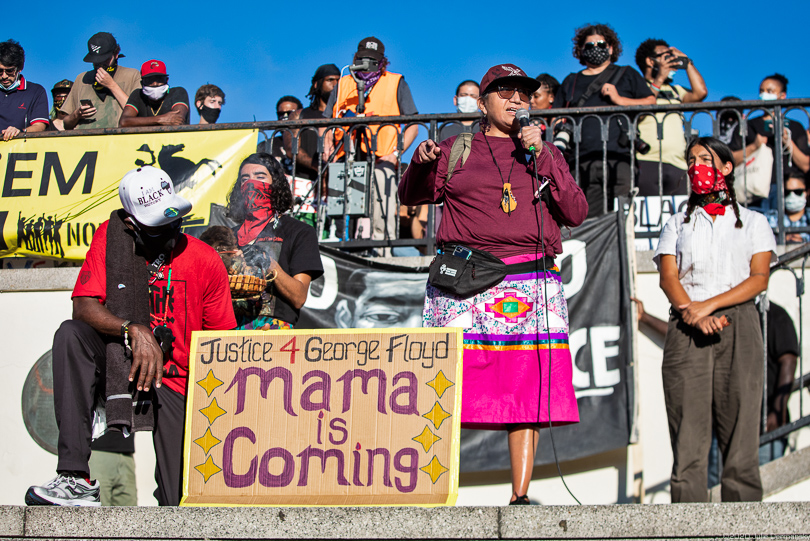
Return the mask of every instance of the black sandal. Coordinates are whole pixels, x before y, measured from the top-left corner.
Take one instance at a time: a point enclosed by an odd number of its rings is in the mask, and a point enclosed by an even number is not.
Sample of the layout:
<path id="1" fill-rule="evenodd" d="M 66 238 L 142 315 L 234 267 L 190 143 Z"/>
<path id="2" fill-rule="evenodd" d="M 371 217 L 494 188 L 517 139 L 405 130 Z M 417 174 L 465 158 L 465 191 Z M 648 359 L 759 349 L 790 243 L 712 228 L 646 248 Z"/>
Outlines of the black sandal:
<path id="1" fill-rule="evenodd" d="M 531 503 L 527 495 L 522 495 L 524 496 L 518 496 L 515 500 L 510 502 L 509 505 L 531 505 Z"/>

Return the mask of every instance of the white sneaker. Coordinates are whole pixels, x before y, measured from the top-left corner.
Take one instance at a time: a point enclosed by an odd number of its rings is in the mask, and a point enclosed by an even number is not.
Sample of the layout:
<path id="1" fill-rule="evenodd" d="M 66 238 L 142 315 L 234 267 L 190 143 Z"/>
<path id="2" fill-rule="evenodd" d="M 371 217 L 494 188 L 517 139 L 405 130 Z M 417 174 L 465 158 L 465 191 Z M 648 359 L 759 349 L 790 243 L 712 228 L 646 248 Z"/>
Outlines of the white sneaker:
<path id="1" fill-rule="evenodd" d="M 31 486 L 25 494 L 25 503 L 30 506 L 39 505 L 82 506 L 100 506 L 100 485 L 98 481 L 88 482 L 84 479 L 61 474 L 42 486 Z"/>

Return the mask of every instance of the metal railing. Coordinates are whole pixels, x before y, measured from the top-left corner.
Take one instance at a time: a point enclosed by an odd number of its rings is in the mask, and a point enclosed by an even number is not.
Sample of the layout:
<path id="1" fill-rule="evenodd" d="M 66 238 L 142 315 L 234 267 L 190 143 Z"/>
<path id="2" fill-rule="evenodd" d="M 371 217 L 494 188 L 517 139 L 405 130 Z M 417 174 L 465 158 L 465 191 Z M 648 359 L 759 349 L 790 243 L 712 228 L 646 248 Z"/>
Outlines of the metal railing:
<path id="1" fill-rule="evenodd" d="M 796 295 L 799 299 L 798 308 L 799 346 L 798 367 L 799 377 L 794 379 L 788 395 L 799 392 L 799 418 L 772 431 L 766 432 L 768 412 L 767 402 L 768 392 L 768 323 L 767 319 L 768 307 L 767 295 L 764 295 L 759 304 L 763 333 L 763 364 L 764 378 L 760 446 L 779 439 L 810 424 L 810 412 L 805 414 L 803 390 L 809 387 L 803 364 L 803 311 L 802 298 L 805 292 L 805 274 L 807 262 L 810 257 L 810 243 L 806 243 L 798 248 L 782 255 L 771 267 L 770 271 L 771 275 L 778 270 L 787 270 L 793 274 L 796 284 Z M 802 260 L 800 271 L 799 275 L 790 264 Z"/>
<path id="2" fill-rule="evenodd" d="M 784 244 L 786 233 L 784 206 L 784 160 L 780 158 L 788 147 L 783 139 L 786 114 L 800 112 L 805 122 L 810 119 L 810 98 L 771 101 L 748 101 L 619 107 L 574 108 L 531 111 L 530 116 L 534 123 L 546 126 L 545 139 L 552 144 L 564 123 L 571 134 L 568 155 L 574 177 L 580 182 L 580 148 L 584 129 L 592 130 L 598 125 L 603 177 L 602 211 L 606 212 L 614 203 L 608 200 L 608 143 L 621 136 L 625 137 L 627 144 L 626 157 L 630 165 L 630 190 L 639 185 L 636 172 L 639 123 L 650 117 L 655 122 L 657 139 L 646 143 L 658 147 L 660 156 L 664 146 L 664 121 L 675 114 L 681 121 L 685 132 L 684 141 L 700 128 L 705 128 L 704 135 L 719 135 L 721 116 L 730 115 L 738 120 L 735 133 L 742 141 L 743 162 L 748 159 L 745 142 L 749 132 L 747 121 L 760 113 L 771 116 L 773 120 L 775 195 L 776 234 L 779 244 Z M 298 159 L 302 134 L 315 135 L 314 155 L 310 157 L 314 166 L 307 172 L 316 179 L 324 180 L 328 163 L 338 155 L 338 147 L 325 157 L 330 141 L 340 138 L 341 144 L 363 138 L 369 152 L 343 160 L 346 173 L 353 162 L 366 161 L 371 172 L 378 166 L 377 133 L 368 128 L 389 126 L 397 129 L 397 162 L 394 166 L 397 186 L 402 174 L 403 134 L 414 125 L 421 131 L 412 146 L 416 145 L 426 137 L 437 140 L 444 126 L 466 122 L 475 124 L 481 119 L 480 113 L 452 113 L 387 117 L 358 117 L 331 119 L 254 122 L 206 125 L 170 126 L 143 128 L 124 128 L 35 133 L 26 137 L 56 137 L 86 135 L 157 132 L 211 131 L 248 128 L 261 131 L 265 150 L 290 157 L 289 175 L 296 176 L 304 169 Z M 345 226 L 338 241 L 325 243 L 341 248 L 366 249 L 376 247 L 417 246 L 432 254 L 434 247 L 434 206 L 429 204 L 424 239 L 401 239 L 399 227 L 384 240 L 353 239 Z M 318 215 L 319 239 L 322 235 L 327 216 L 323 181 L 312 183 L 312 201 Z M 662 161 L 658 160 L 658 198 L 664 200 Z M 654 227 L 647 231 L 637 231 L 636 238 L 657 238 L 659 231 Z M 791 232 L 810 233 L 808 228 L 791 228 Z M 663 213 L 658 216 L 658 229 L 663 225 Z M 293 208 L 293 214 L 300 212 L 300 204 Z M 743 185 L 747 187 L 747 175 L 743 175 Z M 344 212 L 344 225 L 350 217 Z"/>

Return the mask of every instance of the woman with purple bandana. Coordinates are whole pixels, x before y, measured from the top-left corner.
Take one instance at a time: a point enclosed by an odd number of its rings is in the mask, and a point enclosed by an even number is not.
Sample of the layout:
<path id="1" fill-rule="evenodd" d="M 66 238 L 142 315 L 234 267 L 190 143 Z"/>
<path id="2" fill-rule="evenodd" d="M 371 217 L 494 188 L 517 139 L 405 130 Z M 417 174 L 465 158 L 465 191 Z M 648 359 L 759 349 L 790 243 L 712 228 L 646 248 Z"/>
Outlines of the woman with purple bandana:
<path id="1" fill-rule="evenodd" d="M 541 84 L 513 64 L 499 64 L 488 70 L 481 81 L 478 107 L 482 112 L 481 131 L 472 136 L 467 157 L 459 159 L 452 174 L 448 175 L 449 158 L 458 139 L 471 134 L 462 134 L 437 144 L 430 139 L 419 145 L 399 187 L 400 198 L 407 206 L 444 201 L 444 214 L 436 237 L 442 250 L 452 253 L 456 245 L 488 252 L 506 263 L 506 278 L 484 291 L 465 298 L 427 284 L 423 321 L 425 327 L 460 327 L 464 328 L 462 427 L 507 431 L 512 474 L 511 505 L 529 505 L 528 490 L 541 427 L 564 425 L 580 421 L 572 381 L 572 361 L 568 345 L 568 309 L 554 258 L 562 252 L 560 226 L 576 227 L 585 219 L 588 207 L 584 194 L 573 179 L 565 159 L 557 148 L 543 143 L 540 128 L 532 126 L 521 127 L 517 117 L 518 109 L 528 109 L 530 96 Z"/>

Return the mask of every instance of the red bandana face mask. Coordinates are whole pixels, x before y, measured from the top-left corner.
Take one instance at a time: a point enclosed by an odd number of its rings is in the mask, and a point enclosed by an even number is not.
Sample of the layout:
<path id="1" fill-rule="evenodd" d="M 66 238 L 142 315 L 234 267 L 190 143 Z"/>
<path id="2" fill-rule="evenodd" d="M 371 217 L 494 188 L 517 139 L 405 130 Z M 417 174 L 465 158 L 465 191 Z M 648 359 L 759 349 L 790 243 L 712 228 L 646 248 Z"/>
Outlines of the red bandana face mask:
<path id="1" fill-rule="evenodd" d="M 723 190 L 727 190 L 727 186 L 725 182 L 725 176 L 719 171 L 708 165 L 702 164 L 694 164 L 688 170 L 688 174 L 691 184 L 692 191 L 698 194 L 702 195 Z"/>
<path id="2" fill-rule="evenodd" d="M 272 192 L 271 184 L 251 179 L 242 182 L 241 190 L 247 215 L 245 221 L 237 232 L 239 246 L 244 246 L 254 241 L 274 215 L 271 198 Z"/>

